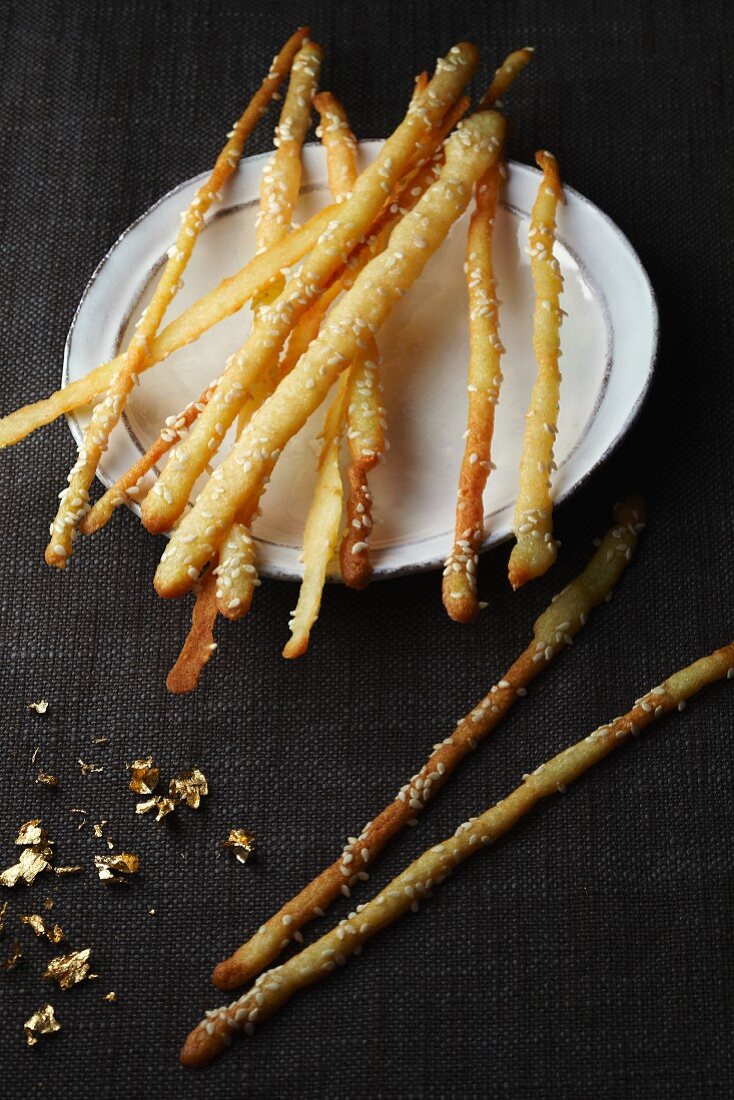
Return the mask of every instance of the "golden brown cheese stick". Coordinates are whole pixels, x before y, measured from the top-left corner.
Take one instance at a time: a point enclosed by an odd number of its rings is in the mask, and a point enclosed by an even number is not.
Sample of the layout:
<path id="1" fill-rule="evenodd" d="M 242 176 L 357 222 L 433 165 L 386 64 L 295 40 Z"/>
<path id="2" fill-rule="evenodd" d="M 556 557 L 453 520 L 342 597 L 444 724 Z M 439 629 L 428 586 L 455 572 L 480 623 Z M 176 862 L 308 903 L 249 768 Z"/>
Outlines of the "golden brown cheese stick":
<path id="1" fill-rule="evenodd" d="M 345 109 L 338 99 L 331 92 L 323 91 L 314 96 L 313 104 L 320 116 L 320 123 L 317 133 L 326 151 L 327 174 L 331 193 L 337 203 L 343 202 L 350 194 L 357 176 L 357 143 L 349 124 Z"/>
<path id="2" fill-rule="evenodd" d="M 501 101 L 511 85 L 522 72 L 532 58 L 534 51 L 534 47 L 525 47 L 508 55 L 502 64 L 496 71 L 492 81 L 480 103 L 480 109 L 497 108 L 501 107 Z"/>
<path id="3" fill-rule="evenodd" d="M 118 367 L 112 375 L 105 397 L 95 406 L 75 463 L 68 477 L 69 486 L 60 494 L 60 501 L 45 556 L 47 564 L 64 569 L 71 556 L 79 522 L 89 510 L 88 495 L 100 458 L 107 448 L 109 436 L 121 417 L 126 400 L 139 374 L 149 363 L 151 342 L 156 335 L 168 306 L 176 294 L 196 242 L 205 224 L 205 216 L 221 189 L 237 167 L 246 141 L 283 80 L 308 33 L 303 27 L 292 36 L 274 60 L 271 69 L 230 133 L 207 180 L 199 186 L 188 208 L 181 215 L 182 224 L 175 242 L 170 249 L 152 299 L 136 324 L 136 332 Z"/>
<path id="4" fill-rule="evenodd" d="M 194 690 L 205 665 L 216 650 L 213 631 L 217 615 L 216 586 L 216 578 L 212 567 L 203 578 L 196 595 L 192 616 L 192 624 L 188 635 L 180 653 L 166 680 L 167 690 L 174 694 L 183 694 Z"/>
<path id="5" fill-rule="evenodd" d="M 115 510 L 128 499 L 138 504 L 146 492 L 142 479 L 186 432 L 208 400 L 216 385 L 217 379 L 207 387 L 196 401 L 190 403 L 180 414 L 169 416 L 158 437 L 149 448 L 99 499 L 80 523 L 80 532 L 85 535 L 92 535 L 106 525 Z"/>
<path id="6" fill-rule="evenodd" d="M 361 236 L 367 232 L 415 155 L 416 143 L 427 139 L 455 100 L 476 66 L 476 50 L 467 44 L 453 47 L 446 59 L 439 60 L 433 80 L 422 95 L 412 102 L 402 123 L 386 141 L 375 161 L 360 176 L 349 199 L 336 207 L 335 214 L 317 244 L 275 302 L 260 315 L 245 345 L 230 359 L 217 391 L 185 440 L 173 450 L 156 486 L 147 496 L 142 509 L 143 523 L 153 533 L 167 531 L 181 514 L 193 486 L 245 402 L 250 384 L 263 374 L 277 356 L 291 330 L 337 268 L 345 260 Z"/>
<path id="7" fill-rule="evenodd" d="M 466 270 L 469 306 L 470 358 L 468 384 L 468 424 L 459 478 L 454 544 L 445 564 L 442 586 L 443 603 L 449 616 L 457 622 L 469 622 L 479 610 L 476 589 L 476 571 L 479 551 L 484 535 L 484 492 L 491 467 L 491 448 L 494 426 L 494 412 L 502 382 L 501 357 L 504 350 L 499 336 L 498 311 L 492 254 L 494 226 L 501 183 L 500 165 L 494 167 L 477 185 L 475 203 L 467 237 Z"/>
<path id="8" fill-rule="evenodd" d="M 275 134 L 275 152 L 263 170 L 260 192 L 260 209 L 256 223 L 255 242 L 258 251 L 265 251 L 290 233 L 292 218 L 299 198 L 301 177 L 301 149 L 310 125 L 312 100 L 317 88 L 323 54 L 321 48 L 313 42 L 300 49 L 293 62 L 288 88 Z M 217 605 L 220 612 L 231 615 L 242 615 L 248 612 L 257 583 L 256 549 L 247 523 L 234 522 L 223 545 L 218 570 L 220 580 L 217 585 Z M 282 288 L 270 286 L 264 289 L 252 305 L 257 316 Z M 254 395 L 249 404 L 256 408 L 275 387 L 276 381 L 266 376 L 262 381 L 265 391 L 262 395 Z M 252 414 L 246 405 L 239 413 L 238 434 Z M 272 374 L 278 366 L 273 363 Z"/>
<path id="9" fill-rule="evenodd" d="M 300 191 L 301 171 L 301 149 L 310 125 L 311 117 L 311 103 L 316 92 L 324 52 L 313 42 L 304 46 L 294 58 L 288 87 L 275 136 L 276 151 L 263 169 L 260 196 L 261 203 L 256 228 L 256 242 L 258 250 L 265 250 L 282 239 L 291 230 L 291 222 Z"/>
<path id="10" fill-rule="evenodd" d="M 211 1011 L 188 1036 L 180 1055 L 183 1064 L 192 1068 L 205 1066 L 228 1047 L 235 1032 L 253 1034 L 255 1024 L 267 1019 L 298 990 L 321 979 L 347 961 L 351 955 L 360 954 L 366 941 L 404 914 L 417 911 L 420 903 L 463 861 L 503 836 L 543 799 L 565 791 L 571 783 L 660 718 L 684 707 L 687 701 L 706 686 L 734 675 L 734 643 L 730 643 L 672 674 L 623 715 L 602 726 L 524 776 L 523 783 L 481 815 L 463 822 L 452 836 L 431 847 L 373 898 L 325 935 L 280 966 L 263 973 L 253 988 L 231 1004 Z"/>
<path id="11" fill-rule="evenodd" d="M 284 658 L 291 659 L 301 656 L 307 649 L 311 630 L 318 616 L 327 569 L 338 545 L 342 512 L 343 488 L 339 465 L 339 453 L 343 434 L 348 394 L 348 376 L 343 374 L 336 383 L 336 395 L 326 414 L 323 432 L 323 448 L 319 460 L 317 480 L 305 527 L 302 552 L 303 572 L 297 604 L 289 623 L 291 635 L 282 652 Z"/>
<path id="12" fill-rule="evenodd" d="M 383 409 L 380 402 L 381 389 L 378 372 L 379 353 L 375 339 L 371 338 L 352 362 L 346 382 L 347 437 L 352 459 L 347 475 L 346 525 L 339 549 L 341 577 L 349 587 L 362 588 L 368 583 L 371 573 L 369 547 L 372 525 L 371 494 L 368 489 L 367 474 L 380 459 L 385 449 Z M 315 104 L 321 113 L 323 138 L 327 151 L 327 162 L 333 186 L 350 191 L 356 177 L 356 142 L 350 129 L 346 113 L 340 103 L 332 97 Z M 416 95 L 422 90 L 424 73 L 416 82 Z M 328 468 L 321 474 L 328 481 Z"/>
<path id="13" fill-rule="evenodd" d="M 259 491 L 264 472 L 323 399 L 337 376 L 387 319 L 396 300 L 412 285 L 428 260 L 467 205 L 471 187 L 500 154 L 505 126 L 504 117 L 495 112 L 484 112 L 470 119 L 447 140 L 445 165 L 440 176 L 392 231 L 386 250 L 363 269 L 349 292 L 336 304 L 319 336 L 275 393 L 252 418 L 233 451 L 211 477 L 189 515 L 183 516 L 157 568 L 155 584 L 159 595 L 172 598 L 188 590 L 220 544 L 235 517 Z M 351 199 L 338 209 L 347 211 Z M 154 489 L 144 503 L 150 502 Z"/>
<path id="14" fill-rule="evenodd" d="M 504 350 L 499 336 L 497 299 L 492 256 L 494 228 L 504 166 L 497 165 L 477 184 L 474 210 L 469 227 L 465 268 L 468 288 L 470 325 L 470 359 L 468 387 L 468 421 L 463 458 L 460 470 L 454 545 L 445 563 L 442 591 L 444 605 L 450 617 L 459 622 L 470 622 L 479 611 L 476 587 L 477 556 L 484 536 L 484 493 L 491 468 L 491 447 L 494 429 L 494 413 L 502 383 L 501 356 Z M 481 101 L 481 109 L 501 105 L 501 98 L 532 58 L 533 50 L 528 47 L 510 54 L 496 71 L 493 81 Z"/>
<path id="15" fill-rule="evenodd" d="M 563 280 L 558 261 L 553 254 L 556 209 L 563 196 L 557 163 L 550 153 L 539 151 L 536 160 L 543 173 L 531 220 L 529 248 L 535 292 L 533 343 L 538 368 L 526 421 L 520 469 L 520 476 L 513 527 L 517 540 L 509 559 L 509 580 L 515 589 L 546 572 L 555 561 L 557 553 L 552 527 L 551 473 L 555 469 L 554 452 L 560 396 L 560 330 L 563 314 L 559 301 Z"/>
<path id="16" fill-rule="evenodd" d="M 478 743 L 492 733 L 515 702 L 526 694 L 528 685 L 541 674 L 586 623 L 589 612 L 609 595 L 631 558 L 647 514 L 646 504 L 638 497 L 630 497 L 617 506 L 614 513 L 615 525 L 605 536 L 584 571 L 559 594 L 535 623 L 533 640 L 502 677 L 458 725 L 451 736 L 435 746 L 424 765 L 400 789 L 395 798 L 363 828 L 350 837 L 340 856 L 262 926 L 256 934 L 213 971 L 213 982 L 221 989 L 232 989 L 252 979 L 271 962 L 309 920 L 321 915 L 331 902 L 342 894 L 348 896 L 357 879 L 367 877 L 367 868 L 394 835 L 411 822 L 447 780 L 462 759 L 477 747 Z"/>

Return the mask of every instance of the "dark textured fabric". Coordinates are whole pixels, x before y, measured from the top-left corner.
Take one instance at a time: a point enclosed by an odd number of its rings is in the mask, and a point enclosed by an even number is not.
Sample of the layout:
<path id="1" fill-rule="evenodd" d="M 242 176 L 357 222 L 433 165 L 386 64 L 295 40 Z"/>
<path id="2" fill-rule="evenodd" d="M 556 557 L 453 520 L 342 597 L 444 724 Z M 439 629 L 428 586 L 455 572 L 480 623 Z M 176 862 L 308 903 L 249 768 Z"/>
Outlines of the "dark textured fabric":
<path id="1" fill-rule="evenodd" d="M 178 1067 L 178 1046 L 204 1009 L 224 999 L 208 983 L 209 968 L 337 853 L 345 836 L 371 816 L 526 643 L 534 616 L 587 559 L 592 537 L 608 526 L 612 501 L 633 488 L 648 494 L 653 514 L 640 553 L 611 602 L 408 833 L 391 846 L 356 899 L 365 899 L 420 851 L 514 786 L 523 772 L 615 713 L 666 673 L 731 638 L 732 628 L 732 321 L 732 15 L 726 3 L 503 0 L 493 3 L 181 2 L 15 2 L 0 4 L 3 223 L 0 412 L 40 396 L 57 386 L 67 326 L 91 271 L 119 233 L 167 188 L 210 165 L 218 141 L 286 35 L 306 19 L 327 51 L 324 83 L 344 98 L 358 135 L 385 135 L 399 119 L 414 74 L 463 36 L 482 48 L 481 84 L 508 49 L 533 43 L 538 58 L 512 94 L 515 157 L 528 161 L 537 146 L 555 150 L 569 182 L 607 211 L 637 247 L 659 295 L 663 333 L 655 382 L 644 412 L 621 448 L 556 515 L 562 550 L 553 573 L 512 597 L 505 580 L 506 546 L 481 560 L 481 590 L 491 607 L 474 626 L 458 628 L 443 615 L 437 574 L 377 584 L 361 595 L 330 586 L 307 658 L 289 665 L 280 659 L 293 585 L 265 582 L 246 624 L 219 627 L 220 649 L 195 696 L 169 698 L 164 677 L 187 630 L 191 605 L 157 601 L 150 580 L 164 541 L 147 538 L 127 512 L 82 548 L 64 577 L 41 563 L 47 525 L 74 448 L 63 420 L 0 455 L 2 540 L 0 697 L 4 719 L 0 777 L 3 867 L 14 859 L 13 834 L 21 820 L 41 815 L 56 841 L 58 863 L 84 862 L 84 876 L 15 887 L 2 951 L 19 932 L 27 954 L 13 973 L 0 975 L 1 1092 L 11 1097 L 387 1097 L 713 1098 L 732 1095 L 732 688 L 722 684 L 604 764 L 458 872 L 418 914 L 393 926 L 343 971 L 309 991 L 200 1077 Z M 135 816 L 124 763 L 151 750 L 167 776 L 198 761 L 210 778 L 211 794 L 199 814 L 184 809 L 161 826 Z M 99 979 L 64 994 L 39 979 L 53 948 L 19 927 L 17 913 L 35 911 L 49 892 L 71 947 L 91 946 Z M 89 864 L 105 846 L 67 810 L 82 806 L 124 848 L 140 853 L 143 872 L 128 888 L 104 889 Z M 261 859 L 246 868 L 217 857 L 217 845 L 231 824 L 249 825 L 261 836 Z M 64 1031 L 28 1050 L 21 1023 L 47 998 L 54 1004 Z M 62 776 L 57 792 L 33 785 L 39 766 Z M 248 148 L 266 149 L 272 128 L 264 124 Z M 44 717 L 25 708 L 41 696 L 51 701 Z M 105 767 L 83 780 L 77 758 Z"/>

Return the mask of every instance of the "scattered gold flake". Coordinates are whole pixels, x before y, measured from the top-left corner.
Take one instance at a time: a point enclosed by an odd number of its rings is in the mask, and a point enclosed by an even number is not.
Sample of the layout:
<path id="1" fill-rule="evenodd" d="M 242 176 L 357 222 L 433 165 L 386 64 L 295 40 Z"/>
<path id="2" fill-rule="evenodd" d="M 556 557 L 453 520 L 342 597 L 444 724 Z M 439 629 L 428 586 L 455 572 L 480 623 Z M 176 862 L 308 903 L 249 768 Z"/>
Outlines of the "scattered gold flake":
<path id="1" fill-rule="evenodd" d="M 50 868 L 50 864 L 45 856 L 50 854 L 50 849 L 42 851 L 35 847 L 30 847 L 24 849 L 17 864 L 8 868 L 0 874 L 0 884 L 9 887 L 13 886 L 22 879 L 28 886 L 34 881 L 38 874 Z"/>
<path id="2" fill-rule="evenodd" d="M 103 996 L 103 1000 L 104 1000 L 110 1003 L 116 1003 L 118 1000 L 118 995 L 116 991 L 111 991 Z"/>
<path id="3" fill-rule="evenodd" d="M 43 699 L 36 702 L 30 702 L 28 705 L 28 709 L 35 710 L 39 714 L 45 714 L 48 709 L 49 704 L 47 700 Z"/>
<path id="4" fill-rule="evenodd" d="M 100 838 L 103 836 L 103 831 L 104 825 L 108 824 L 107 819 L 103 819 L 101 822 L 93 824 L 93 830 L 95 837 Z"/>
<path id="5" fill-rule="evenodd" d="M 10 953 L 6 958 L 0 960 L 0 971 L 10 971 L 14 969 L 18 961 L 24 956 L 19 940 L 15 939 L 11 942 Z"/>
<path id="6" fill-rule="evenodd" d="M 45 980 L 55 980 L 63 990 L 67 990 L 85 979 L 89 973 L 90 967 L 88 960 L 92 948 L 86 948 L 79 951 L 74 951 L 64 955 L 57 956 L 49 962 L 42 976 Z"/>
<path id="7" fill-rule="evenodd" d="M 45 909 L 50 910 L 54 908 L 55 902 L 52 897 L 45 897 L 43 904 Z"/>
<path id="8" fill-rule="evenodd" d="M 169 793 L 175 800 L 184 802 L 189 807 L 195 809 L 199 808 L 202 797 L 208 795 L 208 783 L 203 773 L 197 768 L 182 772 L 170 780 L 169 787 Z"/>
<path id="9" fill-rule="evenodd" d="M 44 917 L 40 914 L 33 913 L 27 915 L 23 914 L 19 914 L 19 918 L 20 922 L 31 927 L 36 936 L 41 937 L 45 936 L 52 944 L 57 945 L 65 939 L 64 932 L 58 924 L 47 923 Z"/>
<path id="10" fill-rule="evenodd" d="M 254 852 L 256 839 L 254 834 L 248 832 L 241 828 L 232 828 L 229 833 L 227 840 L 221 845 L 222 849 L 231 849 L 237 860 L 241 863 L 246 863 L 249 858 Z"/>
<path id="11" fill-rule="evenodd" d="M 131 791 L 137 794 L 151 795 L 158 785 L 161 770 L 154 765 L 152 755 L 145 758 L 141 758 L 134 761 L 128 766 L 131 776 L 129 787 Z"/>
<path id="12" fill-rule="evenodd" d="M 94 864 L 101 881 L 106 881 L 119 884 L 128 881 L 120 875 L 132 875 L 139 871 L 139 857 L 132 853 L 124 852 L 109 856 L 94 855 Z"/>
<path id="13" fill-rule="evenodd" d="M 111 836 L 107 836 L 106 838 L 106 842 L 107 846 L 110 851 L 114 849 L 114 842 Z"/>
<path id="14" fill-rule="evenodd" d="M 84 868 L 80 865 L 69 865 L 67 866 L 57 866 L 53 868 L 56 875 L 64 875 L 80 873 Z"/>
<path id="15" fill-rule="evenodd" d="M 38 754 L 40 751 L 40 745 L 34 749 L 33 755 L 32 753 L 31 764 L 35 764 Z"/>
<path id="16" fill-rule="evenodd" d="M 92 763 L 85 762 L 80 758 L 78 758 L 78 763 L 82 772 L 83 778 L 87 778 L 91 774 L 103 772 L 103 767 Z"/>
<path id="17" fill-rule="evenodd" d="M 22 824 L 15 841 L 15 845 L 36 845 L 46 841 L 48 838 L 48 832 L 41 827 L 41 819 L 32 819 Z"/>
<path id="18" fill-rule="evenodd" d="M 105 744 L 109 743 L 110 739 L 109 737 L 99 737 L 93 739 L 93 744 Z"/>
<path id="19" fill-rule="evenodd" d="M 81 821 L 77 827 L 77 831 L 80 831 L 86 825 L 87 821 L 87 813 L 88 813 L 85 809 L 72 807 L 74 808 L 70 808 L 68 812 L 75 815 L 81 815 Z"/>
<path id="20" fill-rule="evenodd" d="M 9 906 L 9 902 L 5 901 L 0 907 L 0 932 L 1 934 L 4 930 L 5 921 L 7 916 Z"/>
<path id="21" fill-rule="evenodd" d="M 27 1019 L 24 1024 L 24 1033 L 28 1045 L 32 1046 L 36 1044 L 39 1036 L 59 1031 L 61 1026 L 56 1017 L 53 1006 L 46 1003 Z"/>
<path id="22" fill-rule="evenodd" d="M 38 774 L 36 780 L 36 784 L 41 784 L 50 788 L 56 788 L 59 784 L 59 777 L 41 770 Z"/>
<path id="23" fill-rule="evenodd" d="M 154 809 L 157 811 L 156 817 L 156 821 L 160 822 L 164 817 L 175 809 L 177 804 L 174 799 L 165 797 L 154 796 L 145 801 L 138 802 L 136 806 L 136 814 L 142 815 L 147 813 Z"/>

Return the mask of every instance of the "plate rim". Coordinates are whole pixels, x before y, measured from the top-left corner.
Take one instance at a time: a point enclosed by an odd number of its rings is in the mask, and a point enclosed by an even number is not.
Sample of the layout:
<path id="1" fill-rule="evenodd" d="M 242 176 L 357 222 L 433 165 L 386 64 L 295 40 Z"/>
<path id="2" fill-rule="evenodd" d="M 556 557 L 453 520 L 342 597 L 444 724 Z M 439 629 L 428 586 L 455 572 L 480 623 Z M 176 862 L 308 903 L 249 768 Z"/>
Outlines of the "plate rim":
<path id="1" fill-rule="evenodd" d="M 564 192 L 603 221 L 616 238 L 641 277 L 648 296 L 651 348 L 641 385 L 623 423 L 605 449 L 589 467 L 553 498 L 554 509 L 579 489 L 615 451 L 629 432 L 640 414 L 650 391 L 658 353 L 660 323 L 658 302 L 650 277 L 628 236 L 607 213 L 575 188 L 564 182 Z M 73 337 L 79 316 L 93 287 L 114 252 L 125 239 L 160 206 L 185 189 L 207 178 L 210 173 L 206 170 L 176 184 L 161 195 L 122 230 L 98 262 L 87 282 L 74 312 L 64 344 L 62 364 L 62 389 L 69 384 L 69 367 Z M 372 576 L 373 580 L 382 580 L 444 568 L 445 554 L 392 565 L 375 565 Z M 302 576 L 263 562 L 259 572 L 266 578 L 301 582 Z M 479 553 L 483 553 L 510 540 L 513 536 L 511 531 L 489 533 L 480 544 Z M 83 430 L 74 409 L 64 414 L 70 431 L 78 445 L 83 441 Z M 525 173 L 540 178 L 542 174 L 537 167 L 509 158 L 506 162 L 511 172 Z M 240 163 L 252 164 L 269 159 L 273 155 L 271 150 L 243 157 Z M 383 146 L 385 138 L 363 138 L 357 144 Z M 107 489 L 113 482 L 98 469 L 96 477 Z M 315 150 L 323 148 L 318 140 L 304 143 L 304 149 Z M 126 501 L 124 505 L 139 516 L 139 505 Z M 327 582 L 343 583 L 338 575 L 327 574 Z M 403 542 L 401 546 L 408 548 L 419 543 Z M 610 369 L 614 361 L 614 353 L 612 349 Z M 570 248 L 578 263 L 578 255 Z M 563 241 L 564 247 L 569 249 L 569 244 Z"/>

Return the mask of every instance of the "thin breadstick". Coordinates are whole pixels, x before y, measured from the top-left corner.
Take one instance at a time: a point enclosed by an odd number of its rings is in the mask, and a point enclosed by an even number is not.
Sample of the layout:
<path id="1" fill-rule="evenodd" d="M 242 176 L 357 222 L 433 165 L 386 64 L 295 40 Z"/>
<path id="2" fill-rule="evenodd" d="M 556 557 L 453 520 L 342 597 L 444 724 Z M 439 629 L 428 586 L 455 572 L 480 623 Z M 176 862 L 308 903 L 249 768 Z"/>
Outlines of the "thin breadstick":
<path id="1" fill-rule="evenodd" d="M 463 822 L 452 836 L 432 846 L 374 897 L 325 935 L 280 966 L 265 972 L 250 990 L 231 1004 L 209 1012 L 188 1036 L 180 1055 L 183 1064 L 195 1069 L 204 1066 L 229 1047 L 234 1032 L 253 1033 L 255 1023 L 267 1019 L 298 990 L 325 977 L 353 955 L 360 954 L 368 939 L 403 915 L 416 910 L 460 863 L 506 834 L 543 799 L 566 791 L 570 784 L 663 716 L 684 708 L 688 700 L 708 685 L 734 675 L 734 643 L 730 643 L 669 676 L 623 715 L 598 728 L 524 776 L 522 784 L 481 815 Z"/>
<path id="2" fill-rule="evenodd" d="M 483 497 L 490 469 L 495 407 L 498 400 L 502 380 L 501 357 L 504 350 L 499 337 L 498 310 L 492 255 L 494 226 L 501 180 L 500 167 L 495 165 L 477 185 L 474 211 L 469 226 L 465 269 L 467 277 L 469 308 L 470 357 L 468 379 L 468 423 L 459 478 L 454 545 L 445 563 L 442 591 L 444 605 L 450 617 L 459 622 L 468 622 L 477 615 L 476 572 L 478 554 L 484 535 L 484 514 Z"/>
<path id="3" fill-rule="evenodd" d="M 158 437 L 144 454 L 106 491 L 80 523 L 79 531 L 85 535 L 95 534 L 110 520 L 115 509 L 128 500 L 138 504 L 147 490 L 144 484 L 145 475 L 153 469 L 157 463 L 186 432 L 210 397 L 218 380 L 214 380 L 196 401 L 191 402 L 181 413 L 168 417 Z"/>
<path id="4" fill-rule="evenodd" d="M 459 622 L 470 622 L 479 611 L 476 584 L 478 554 L 484 535 L 484 514 L 483 497 L 492 464 L 491 457 L 495 410 L 502 382 L 501 357 L 504 350 L 499 336 L 498 307 L 492 257 L 493 235 L 503 168 L 497 164 L 477 183 L 475 203 L 468 234 L 466 265 L 470 326 L 470 356 L 468 386 L 468 420 L 463 458 L 460 470 L 456 514 L 454 546 L 445 563 L 442 591 L 444 605 L 450 617 Z M 481 101 L 480 107 L 485 109 L 501 104 L 501 98 L 531 59 L 534 50 L 528 47 L 510 54 L 496 71 L 493 81 Z"/>
<path id="5" fill-rule="evenodd" d="M 107 448 L 110 434 L 121 417 L 127 397 L 150 356 L 150 344 L 156 335 L 168 306 L 180 287 L 182 278 L 197 239 L 205 224 L 205 214 L 237 167 L 246 141 L 290 68 L 294 58 L 308 35 L 307 29 L 301 28 L 288 41 L 274 60 L 270 70 L 231 132 L 208 178 L 198 189 L 187 210 L 181 214 L 182 224 L 175 243 L 170 249 L 153 297 L 136 325 L 136 332 L 118 368 L 111 379 L 106 395 L 94 408 L 79 451 L 78 458 L 68 477 L 69 486 L 62 492 L 45 557 L 47 564 L 63 569 L 71 556 L 79 522 L 89 510 L 88 495 L 101 456 Z"/>
<path id="6" fill-rule="evenodd" d="M 320 123 L 317 133 L 326 151 L 327 170 L 330 190 L 337 203 L 343 202 L 351 193 L 357 174 L 356 159 L 357 143 L 348 121 L 344 107 L 334 95 L 327 91 L 322 91 L 314 97 L 313 104 L 320 116 Z"/>
<path id="7" fill-rule="evenodd" d="M 367 868 L 394 835 L 411 822 L 447 780 L 459 763 L 495 730 L 517 699 L 526 695 L 529 684 L 540 675 L 586 623 L 590 611 L 608 597 L 630 560 L 648 511 L 642 499 L 632 496 L 614 508 L 615 525 L 606 535 L 583 572 L 559 594 L 534 624 L 534 635 L 530 644 L 480 702 L 459 722 L 451 735 L 435 746 L 424 765 L 400 789 L 395 798 L 350 839 L 337 859 L 259 928 L 259 932 L 215 968 L 212 981 L 221 989 L 232 989 L 247 982 L 268 965 L 307 922 L 323 913 L 330 903 L 344 893 L 347 897 L 358 879 L 367 877 Z"/>
<path id="8" fill-rule="evenodd" d="M 348 394 L 348 374 L 342 374 L 337 383 L 337 393 L 326 415 L 323 433 L 323 449 L 320 457 L 317 481 L 305 528 L 302 553 L 303 575 L 296 608 L 290 621 L 291 637 L 283 650 L 283 657 L 291 659 L 302 655 L 307 649 L 311 629 L 318 616 L 327 568 L 338 546 L 342 514 L 343 487 L 339 465 L 339 454 L 343 435 Z"/>
<path id="9" fill-rule="evenodd" d="M 486 109 L 496 107 L 500 107 L 502 98 L 530 61 L 534 53 L 534 47 L 526 47 L 508 54 L 501 66 L 496 71 L 494 77 L 488 89 L 480 102 L 480 109 Z"/>
<path id="10" fill-rule="evenodd" d="M 386 142 L 376 160 L 359 177 L 350 198 L 339 206 L 318 243 L 277 299 L 258 319 L 246 344 L 230 361 L 215 394 L 187 437 L 172 452 L 158 482 L 145 499 L 142 511 L 144 525 L 155 534 L 169 529 L 182 512 L 192 488 L 245 401 L 248 388 L 255 379 L 261 376 L 282 348 L 292 328 L 340 264 L 344 262 L 362 234 L 366 233 L 415 154 L 416 143 L 425 140 L 453 103 L 476 65 L 476 50 L 467 44 L 453 47 L 447 59 L 439 61 L 435 76 L 424 93 L 412 102 L 402 123 Z M 224 530 L 219 529 L 219 542 L 235 516 L 231 516 Z"/>
<path id="11" fill-rule="evenodd" d="M 202 579 L 196 597 L 192 617 L 192 625 L 183 647 L 166 680 L 166 685 L 169 692 L 176 694 L 187 693 L 195 689 L 204 666 L 216 649 L 213 632 L 217 614 L 216 589 L 216 578 L 212 568 Z"/>
<path id="12" fill-rule="evenodd" d="M 553 254 L 556 208 L 563 197 L 556 159 L 549 152 L 539 151 L 536 160 L 543 173 L 531 220 L 529 249 L 533 279 L 535 285 L 534 348 L 538 369 L 527 416 L 513 529 L 517 540 L 509 559 L 509 580 L 515 589 L 547 571 L 556 560 L 557 552 L 552 530 L 551 472 L 555 469 L 554 452 L 560 394 L 560 328 L 563 315 L 559 302 L 563 281 L 558 262 Z"/>
<path id="13" fill-rule="evenodd" d="M 388 445 L 385 436 L 385 410 L 381 403 L 381 386 L 379 378 L 379 354 L 375 339 L 369 339 L 365 351 L 351 364 L 347 437 L 352 461 L 347 470 L 349 491 L 347 499 L 345 532 L 340 547 L 340 569 L 343 580 L 350 588 L 362 590 L 371 580 L 370 542 L 372 530 L 372 496 L 368 483 L 368 473 L 379 463 Z"/>
<path id="14" fill-rule="evenodd" d="M 189 589 L 222 540 L 233 520 L 257 493 L 264 471 L 322 401 L 337 376 L 386 320 L 394 304 L 413 283 L 454 222 L 465 210 L 472 185 L 500 155 L 505 126 L 504 117 L 495 112 L 484 112 L 469 119 L 447 142 L 444 167 L 438 180 L 427 189 L 412 211 L 404 216 L 392 232 L 387 248 L 363 269 L 349 292 L 334 306 L 328 322 L 291 373 L 281 382 L 272 398 L 254 415 L 229 457 L 219 467 L 200 494 L 191 512 L 182 517 L 157 570 L 155 584 L 160 596 L 174 597 Z M 216 394 L 197 423 L 211 410 Z M 357 182 L 353 196 L 357 196 L 364 173 Z M 351 199 L 338 208 L 347 212 Z M 153 489 L 144 504 L 152 500 Z"/>
<path id="15" fill-rule="evenodd" d="M 347 403 L 347 434 L 352 460 L 347 476 L 346 528 L 339 549 L 341 575 L 346 584 L 354 588 L 364 588 L 370 577 L 369 543 L 372 525 L 371 498 L 367 483 L 367 473 L 379 460 L 385 448 L 384 431 L 384 410 L 381 405 L 378 366 L 379 354 L 373 337 L 367 349 L 358 355 L 349 367 Z M 356 145 L 344 108 L 330 93 L 323 93 L 313 101 L 321 116 L 322 138 L 327 151 L 327 162 L 331 189 L 338 201 L 345 192 L 350 192 L 357 174 Z M 415 96 L 421 93 L 423 86 L 424 73 L 416 82 Z"/>
<path id="16" fill-rule="evenodd" d="M 263 171 L 260 192 L 260 209 L 257 220 L 255 236 L 257 251 L 265 251 L 290 233 L 292 218 L 299 198 L 301 177 L 301 148 L 310 125 L 312 100 L 317 88 L 323 54 L 319 46 L 310 42 L 300 50 L 293 61 L 288 88 L 275 135 L 276 150 Z M 248 523 L 234 522 L 223 544 L 218 572 L 217 603 L 219 611 L 230 617 L 245 615 L 249 610 L 257 583 L 256 552 Z M 253 303 L 256 317 L 282 290 L 282 284 L 265 286 Z M 261 393 L 253 393 L 250 402 L 256 409 L 275 387 L 276 379 L 267 377 L 261 381 Z M 241 410 L 238 425 L 238 432 L 242 430 L 252 411 Z M 268 375 L 274 374 L 275 363 Z"/>
<path id="17" fill-rule="evenodd" d="M 309 128 L 311 119 L 311 104 L 317 89 L 323 55 L 321 48 L 314 43 L 307 43 L 294 58 L 287 91 L 275 136 L 276 151 L 263 169 L 260 196 L 260 208 L 256 228 L 256 242 L 258 250 L 264 250 L 279 242 L 291 229 L 291 223 L 300 192 L 301 172 L 301 148 Z"/>

